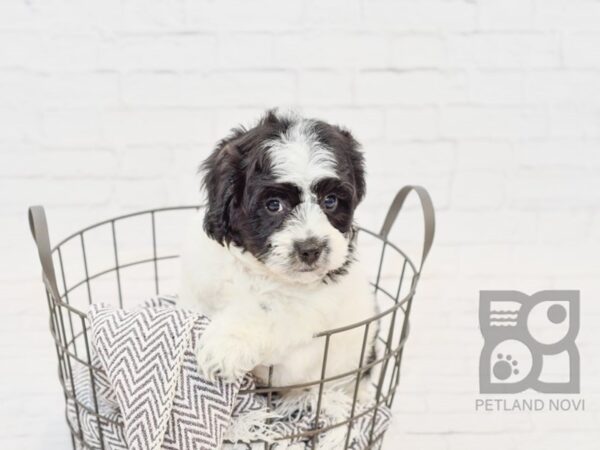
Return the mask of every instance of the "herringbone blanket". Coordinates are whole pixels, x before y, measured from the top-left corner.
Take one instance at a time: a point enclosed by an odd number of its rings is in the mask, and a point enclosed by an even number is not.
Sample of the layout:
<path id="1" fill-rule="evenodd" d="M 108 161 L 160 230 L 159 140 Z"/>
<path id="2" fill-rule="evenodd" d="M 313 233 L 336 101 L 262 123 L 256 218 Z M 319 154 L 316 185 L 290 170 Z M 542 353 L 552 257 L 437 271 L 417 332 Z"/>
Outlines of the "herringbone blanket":
<path id="1" fill-rule="evenodd" d="M 232 447 L 232 442 L 261 440 L 271 442 L 315 428 L 315 417 L 311 407 L 290 411 L 289 405 L 283 405 L 287 416 L 268 411 L 266 399 L 260 395 L 239 392 L 255 386 L 250 374 L 235 383 L 213 382 L 203 379 L 198 372 L 194 349 L 201 344 L 201 336 L 209 322 L 208 318 L 192 312 L 173 308 L 174 297 L 158 297 L 140 308 L 131 311 L 93 304 L 88 315 L 91 327 L 93 378 L 89 367 L 82 366 L 73 371 L 75 377 L 66 384 L 76 399 L 68 398 L 67 413 L 70 426 L 89 446 L 111 449 L 152 450 L 208 450 Z M 374 421 L 372 412 L 364 413 L 353 426 L 350 449 L 359 450 L 367 447 L 370 435 L 379 436 L 388 426 L 390 415 L 388 408 L 377 408 Z M 347 427 L 338 427 L 320 435 L 318 448 L 336 449 L 344 446 Z M 318 420 L 321 427 L 345 420 L 349 413 L 329 412 L 324 408 Z M 307 443 L 299 439 L 278 442 L 275 448 L 305 448 Z M 94 413 L 96 408 L 105 419 L 98 421 Z M 358 405 L 357 414 L 366 409 L 366 405 Z"/>

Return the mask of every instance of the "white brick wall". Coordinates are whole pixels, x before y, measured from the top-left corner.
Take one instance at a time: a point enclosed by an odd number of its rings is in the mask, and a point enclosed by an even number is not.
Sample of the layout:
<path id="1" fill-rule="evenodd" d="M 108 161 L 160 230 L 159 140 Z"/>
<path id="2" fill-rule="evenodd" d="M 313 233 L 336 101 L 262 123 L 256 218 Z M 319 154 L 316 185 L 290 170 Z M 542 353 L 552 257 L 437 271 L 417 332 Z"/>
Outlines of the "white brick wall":
<path id="1" fill-rule="evenodd" d="M 1 379 L 0 394 L 0 447 L 15 449 L 64 449 L 69 443 L 37 263 L 26 223 L 26 206 L 40 202 L 47 207 L 53 240 L 96 220 L 141 208 L 197 202 L 196 167 L 215 141 L 233 125 L 250 120 L 268 106 L 294 106 L 311 115 L 347 125 L 364 145 L 369 169 L 369 194 L 358 215 L 363 224 L 377 229 L 393 193 L 403 184 L 418 183 L 430 189 L 438 210 L 438 236 L 414 307 L 413 334 L 406 351 L 401 386 L 386 449 L 595 449 L 600 441 L 599 279 L 600 221 L 600 0 L 340 0 L 303 2 L 211 0 L 108 0 L 80 3 L 67 0 L 7 0 L 0 2 L 0 263 L 0 278 L 5 294 L 0 322 Z M 503 288 L 530 291 L 555 288 L 582 289 L 582 327 L 578 340 L 582 358 L 582 397 L 586 399 L 586 413 L 475 413 L 478 355 L 481 343 L 477 320 L 478 290 Z M 393 238 L 416 253 L 420 227 L 413 201 L 407 218 L 399 222 Z"/>

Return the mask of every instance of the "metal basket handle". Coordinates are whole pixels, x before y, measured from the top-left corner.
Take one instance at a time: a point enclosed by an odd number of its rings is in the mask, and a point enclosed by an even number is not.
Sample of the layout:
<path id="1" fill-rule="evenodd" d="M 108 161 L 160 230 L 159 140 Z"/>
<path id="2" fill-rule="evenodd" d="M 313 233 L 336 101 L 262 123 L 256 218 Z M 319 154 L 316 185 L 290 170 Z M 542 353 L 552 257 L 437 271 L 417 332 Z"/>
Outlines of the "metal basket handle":
<path id="1" fill-rule="evenodd" d="M 51 250 L 48 230 L 45 212 L 43 206 L 31 206 L 28 211 L 30 229 L 38 251 L 39 258 L 42 266 L 42 270 L 43 280 L 47 290 L 52 295 L 55 300 L 59 300 L 57 285 L 53 261 L 51 254 Z"/>
<path id="2" fill-rule="evenodd" d="M 419 274 L 421 271 L 424 263 L 431 249 L 433 243 L 435 232 L 435 214 L 433 204 L 430 196 L 427 190 L 421 186 L 415 185 L 407 185 L 400 189 L 396 195 L 386 215 L 383 225 L 379 234 L 383 239 L 387 239 L 390 231 L 409 193 L 413 191 L 418 195 L 422 208 L 424 219 L 424 238 L 422 256 L 419 268 Z"/>

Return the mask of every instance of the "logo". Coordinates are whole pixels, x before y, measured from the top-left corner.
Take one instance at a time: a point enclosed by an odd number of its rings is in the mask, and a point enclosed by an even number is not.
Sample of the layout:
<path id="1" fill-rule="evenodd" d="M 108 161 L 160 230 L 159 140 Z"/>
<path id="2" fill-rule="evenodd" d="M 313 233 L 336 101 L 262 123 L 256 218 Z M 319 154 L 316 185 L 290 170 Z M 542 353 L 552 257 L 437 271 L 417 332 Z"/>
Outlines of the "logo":
<path id="1" fill-rule="evenodd" d="M 541 291 L 530 296 L 517 291 L 480 291 L 479 317 L 480 327 L 484 340 L 484 344 L 480 357 L 480 394 L 514 394 L 530 389 L 543 393 L 556 393 L 572 394 L 580 392 L 580 358 L 575 342 L 579 329 L 580 310 L 579 305 L 580 295 L 578 290 L 558 290 L 554 291 Z"/>

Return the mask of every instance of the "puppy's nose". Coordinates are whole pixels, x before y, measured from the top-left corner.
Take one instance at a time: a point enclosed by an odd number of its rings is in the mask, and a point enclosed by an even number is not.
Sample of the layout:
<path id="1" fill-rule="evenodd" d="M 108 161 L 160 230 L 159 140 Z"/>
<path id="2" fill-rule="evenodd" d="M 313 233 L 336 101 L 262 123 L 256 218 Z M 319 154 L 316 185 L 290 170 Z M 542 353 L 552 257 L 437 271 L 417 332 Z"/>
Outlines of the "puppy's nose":
<path id="1" fill-rule="evenodd" d="M 294 245 L 299 258 L 303 262 L 309 265 L 314 264 L 318 259 L 323 251 L 325 247 L 325 243 L 320 242 L 313 238 L 310 238 L 303 241 L 297 241 Z"/>

